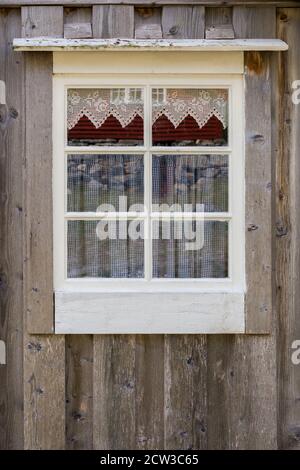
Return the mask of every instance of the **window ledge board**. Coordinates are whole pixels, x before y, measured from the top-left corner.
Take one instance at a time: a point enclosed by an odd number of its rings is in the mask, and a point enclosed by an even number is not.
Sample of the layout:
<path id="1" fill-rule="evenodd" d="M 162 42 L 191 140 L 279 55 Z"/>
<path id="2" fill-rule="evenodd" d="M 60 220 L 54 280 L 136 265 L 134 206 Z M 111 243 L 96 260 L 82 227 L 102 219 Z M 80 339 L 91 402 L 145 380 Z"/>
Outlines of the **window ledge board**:
<path id="1" fill-rule="evenodd" d="M 188 40 L 182 39 L 178 40 L 156 39 L 143 40 L 133 39 L 71 39 L 42 37 L 40 38 L 16 38 L 13 42 L 13 50 L 18 51 L 116 51 L 124 50 L 127 51 L 178 51 L 180 50 L 193 51 L 284 51 L 288 49 L 288 45 L 283 41 L 279 39 L 244 39 L 214 40 L 200 39 Z"/>
<path id="2" fill-rule="evenodd" d="M 55 292 L 55 334 L 165 334 L 188 334 L 245 333 L 244 292 L 212 293 L 120 293 L 68 292 Z"/>

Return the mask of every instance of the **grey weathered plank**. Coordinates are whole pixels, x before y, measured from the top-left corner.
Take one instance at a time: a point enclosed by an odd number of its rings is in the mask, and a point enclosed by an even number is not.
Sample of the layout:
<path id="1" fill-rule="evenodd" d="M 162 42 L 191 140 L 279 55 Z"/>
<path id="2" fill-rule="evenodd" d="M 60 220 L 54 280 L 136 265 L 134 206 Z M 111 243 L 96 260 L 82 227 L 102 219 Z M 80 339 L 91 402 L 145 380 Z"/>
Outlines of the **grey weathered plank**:
<path id="1" fill-rule="evenodd" d="M 162 449 L 164 445 L 164 335 L 145 335 L 147 336 L 138 335 L 136 338 L 136 364 L 135 368 L 136 384 L 136 441 L 135 448 L 144 450 L 149 449 Z"/>
<path id="2" fill-rule="evenodd" d="M 25 6 L 21 8 L 22 26 L 22 37 L 38 37 L 42 36 L 63 37 L 63 6 Z"/>
<path id="3" fill-rule="evenodd" d="M 234 39 L 234 31 L 231 24 L 221 24 L 219 25 L 212 25 L 207 27 L 205 31 L 205 35 L 206 39 Z"/>
<path id="4" fill-rule="evenodd" d="M 24 244 L 25 254 L 24 279 L 24 301 L 27 314 L 24 336 L 25 351 L 24 356 L 24 381 L 25 449 L 63 449 L 65 445 L 65 371 L 64 336 L 30 336 L 26 331 L 37 333 L 52 333 L 53 327 L 52 221 L 52 187 L 51 183 L 52 161 L 51 125 L 52 121 L 52 55 L 43 53 L 27 54 L 26 61 L 26 141 L 25 202 L 24 200 L 25 218 Z"/>
<path id="5" fill-rule="evenodd" d="M 94 340 L 94 398 L 93 435 L 94 449 L 110 450 L 111 449 L 128 450 L 136 448 L 135 429 L 135 403 L 136 389 L 135 366 L 135 336 L 131 335 L 95 335 Z"/>
<path id="6" fill-rule="evenodd" d="M 246 308 L 246 332 L 251 333 L 268 333 L 270 329 L 272 310 L 272 294 L 271 211 L 271 178 L 272 174 L 271 131 L 271 93 L 270 64 L 269 55 L 256 53 L 246 53 L 245 57 L 246 75 L 246 100 L 245 104 L 246 114 L 246 153 L 245 157 L 246 187 L 246 221 L 246 269 L 247 285 Z M 276 9 L 272 7 L 259 8 L 259 15 L 256 8 L 250 8 L 234 7 L 233 12 L 233 26 L 238 38 L 249 38 L 254 36 L 258 38 L 271 38 L 276 37 Z"/>
<path id="7" fill-rule="evenodd" d="M 152 39 L 150 38 L 158 39 L 162 38 L 161 13 L 161 8 L 135 8 L 135 38 L 138 39 Z"/>
<path id="8" fill-rule="evenodd" d="M 206 26 L 216 25 L 231 24 L 232 24 L 232 8 L 228 7 L 206 7 L 205 10 L 205 22 Z"/>
<path id="9" fill-rule="evenodd" d="M 206 381 L 207 377 L 206 356 L 206 336 L 202 335 L 167 335 L 165 338 L 165 449 L 205 449 L 207 446 L 207 394 Z"/>
<path id="10" fill-rule="evenodd" d="M 42 450 L 65 449 L 65 341 L 64 336 L 29 335 L 25 332 L 24 339 L 24 449 Z"/>
<path id="11" fill-rule="evenodd" d="M 274 19 L 276 16 L 276 7 L 272 6 L 260 6 L 258 11 L 256 7 L 235 6 L 233 9 L 232 19 L 235 32 L 237 38 L 276 38 L 276 22 Z"/>
<path id="12" fill-rule="evenodd" d="M 22 54 L 13 53 L 11 47 L 11 40 L 20 34 L 21 28 L 20 12 L 16 9 L 0 10 L 0 79 L 6 83 L 6 106 L 0 103 L 0 221 L 0 339 L 6 343 L 6 365 L 0 365 L 0 449 L 23 449 L 23 379 L 22 375 L 23 363 L 23 292 L 22 271 L 23 261 L 22 240 L 23 206 L 22 175 L 22 166 L 24 155 L 24 65 Z"/>
<path id="13" fill-rule="evenodd" d="M 255 449 L 277 449 L 276 368 L 276 357 L 275 336 L 226 335 L 228 336 L 208 336 L 208 361 L 207 365 L 208 375 L 208 449 L 240 450 Z"/>
<path id="14" fill-rule="evenodd" d="M 66 337 L 66 448 L 72 450 L 84 449 L 93 449 L 93 336 L 89 335 L 70 335 Z"/>
<path id="15" fill-rule="evenodd" d="M 64 15 L 64 38 L 71 39 L 92 38 L 92 9 L 87 7 L 84 8 L 65 8 Z"/>
<path id="16" fill-rule="evenodd" d="M 26 124 L 25 194 L 24 206 L 25 216 L 24 247 L 25 253 L 24 273 L 25 283 L 25 308 L 27 312 L 27 330 L 32 333 L 53 333 L 53 266 L 52 255 L 53 251 L 52 231 L 52 138 L 51 134 L 52 122 L 52 53 L 38 53 L 26 55 L 26 111 L 25 116 Z"/>
<path id="17" fill-rule="evenodd" d="M 277 447 L 276 339 L 273 322 L 270 336 L 208 336 L 208 447 L 212 449 L 271 449 Z M 265 158 L 265 153 L 262 154 L 259 148 L 254 151 L 255 143 L 251 144 L 257 112 L 260 117 L 262 114 L 262 108 L 267 110 L 266 115 L 269 121 L 267 124 L 259 119 L 258 124 L 261 127 L 253 134 L 261 134 L 263 129 L 264 138 L 261 143 L 264 148 L 266 140 L 268 141 L 270 136 L 265 136 L 266 125 L 270 125 L 270 83 L 269 83 L 268 57 L 266 55 L 251 55 L 246 58 L 248 69 L 246 78 L 246 102 L 249 103 L 253 99 L 253 104 L 259 101 L 257 95 L 260 95 L 260 101 L 265 103 L 257 103 L 257 109 L 247 111 L 248 130 L 250 131 L 246 159 L 251 157 L 251 160 L 246 163 L 246 180 L 248 185 L 248 196 L 253 184 L 254 169 L 249 172 L 249 165 L 257 162 L 249 151 L 254 144 L 253 151 Z M 266 35 L 271 37 L 276 25 L 275 10 L 272 8 L 270 10 L 255 8 L 251 10 L 251 29 L 247 23 L 248 9 L 238 8 L 238 11 L 233 12 L 234 28 L 240 37 L 260 37 Z M 261 201 L 261 197 L 254 195 L 254 207 L 250 213 L 254 217 L 261 217 L 262 210 L 258 203 L 256 208 L 256 201 Z M 268 254 L 272 238 L 268 235 L 267 241 L 260 239 L 255 248 L 259 253 L 262 245 Z M 262 228 L 265 220 L 270 224 L 268 211 L 271 211 L 269 199 L 262 206 L 264 212 L 267 209 L 266 219 L 258 224 Z M 248 296 L 249 304 L 257 307 L 257 300 Z M 263 294 L 259 288 L 258 293 L 254 291 L 253 295 L 257 295 L 260 302 Z M 267 281 L 267 297 L 270 305 L 269 280 Z M 268 164 L 265 175 L 268 176 L 266 182 L 269 181 L 270 171 Z M 259 166 L 257 171 L 257 179 L 261 181 L 262 175 L 259 174 L 261 167 Z M 251 255 L 253 246 L 249 254 L 249 241 L 247 242 L 248 255 Z M 250 230 L 248 236 L 260 230 Z M 249 201 L 245 211 L 249 214 Z M 256 311 L 250 313 L 256 318 Z M 269 159 L 271 158 L 269 149 L 267 153 Z M 264 27 L 262 30 L 260 26 L 263 21 Z M 271 275 L 266 271 L 267 278 Z M 253 272 L 248 273 L 253 276 Z M 248 269 L 249 269 L 249 260 L 248 260 Z"/>
<path id="18" fill-rule="evenodd" d="M 93 6 L 93 34 L 94 38 L 134 38 L 134 7 L 127 5 L 102 5 L 100 6 Z"/>
<path id="19" fill-rule="evenodd" d="M 206 39 L 221 39 L 223 38 L 232 39 L 235 37 L 233 28 L 232 23 L 232 8 L 228 7 L 218 7 L 220 8 L 207 7 L 205 10 L 205 35 Z"/>
<path id="20" fill-rule="evenodd" d="M 298 45 L 300 40 L 300 8 L 295 9 L 283 9 L 278 11 L 278 36 L 285 39 L 290 46 L 289 51 L 285 54 L 280 54 L 278 64 L 279 87 L 278 94 L 278 116 L 279 146 L 277 154 L 276 175 L 276 290 L 278 324 L 278 434 L 279 448 L 288 449 L 300 449 L 300 380 L 299 365 L 294 365 L 291 360 L 292 344 L 294 340 L 300 339 L 300 294 L 299 290 L 300 280 L 300 217 L 299 212 L 300 190 L 299 182 L 300 172 L 299 152 L 300 144 L 300 104 L 293 103 L 292 98 L 293 89 L 292 85 L 294 80 L 299 80 L 300 60 L 300 53 Z"/>
<path id="21" fill-rule="evenodd" d="M 162 23 L 163 37 L 168 39 L 181 38 L 195 39 L 204 37 L 205 15 L 205 9 L 201 6 L 164 6 L 162 10 Z"/>

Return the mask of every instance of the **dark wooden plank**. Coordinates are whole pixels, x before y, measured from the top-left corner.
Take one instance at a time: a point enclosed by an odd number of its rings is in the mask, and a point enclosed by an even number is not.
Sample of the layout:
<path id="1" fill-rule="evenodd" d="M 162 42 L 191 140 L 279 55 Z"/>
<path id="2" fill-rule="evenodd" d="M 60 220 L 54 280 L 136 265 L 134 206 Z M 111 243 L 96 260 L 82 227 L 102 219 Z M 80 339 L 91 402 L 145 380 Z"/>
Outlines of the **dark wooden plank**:
<path id="1" fill-rule="evenodd" d="M 279 448 L 286 449 L 300 449 L 300 410 L 299 406 L 300 388 L 300 382 L 299 365 L 293 364 L 291 359 L 293 341 L 300 339 L 300 293 L 299 289 L 300 281 L 300 218 L 298 202 L 300 201 L 300 188 L 299 184 L 300 172 L 299 152 L 300 144 L 300 104 L 293 103 L 292 98 L 293 89 L 292 85 L 295 80 L 299 80 L 300 60 L 300 51 L 298 46 L 300 39 L 300 8 L 295 9 L 283 9 L 278 11 L 278 37 L 286 41 L 290 47 L 288 51 L 279 55 L 278 68 L 279 85 L 278 94 L 278 118 L 279 146 L 277 154 L 276 176 L 276 290 L 278 325 L 278 435 Z"/>
<path id="2" fill-rule="evenodd" d="M 26 57 L 26 129 L 25 191 L 25 226 L 24 239 L 25 261 L 24 265 L 25 287 L 25 306 L 27 313 L 27 330 L 32 333 L 53 333 L 53 262 L 52 258 L 53 248 L 52 231 L 52 137 L 51 133 L 52 123 L 52 53 L 29 53 Z"/>
<path id="3" fill-rule="evenodd" d="M 93 448 L 93 335 L 70 335 L 66 337 L 66 448 L 72 450 L 85 450 Z"/>
<path id="4" fill-rule="evenodd" d="M 162 24 L 163 38 L 170 39 L 186 38 L 191 39 L 204 38 L 205 12 L 204 7 L 198 6 L 164 6 L 162 10 Z"/>
<path id="5" fill-rule="evenodd" d="M 161 8 L 145 8 L 135 8 L 135 39 L 158 39 L 162 38 L 161 15 Z"/>
<path id="6" fill-rule="evenodd" d="M 93 441 L 95 449 L 111 450 L 115 449 L 122 450 L 136 449 L 135 403 L 136 391 L 135 364 L 135 335 L 96 335 L 94 339 L 94 417 Z"/>
<path id="7" fill-rule="evenodd" d="M 39 450 L 44 450 L 65 449 L 65 341 L 64 336 L 56 335 L 49 336 L 43 335 L 29 335 L 25 332 L 24 343 L 24 437 L 25 441 L 24 446 L 25 449 Z"/>
<path id="8" fill-rule="evenodd" d="M 274 317 L 270 335 L 247 336 L 243 335 L 229 336 L 208 336 L 208 448 L 213 449 L 271 449 L 277 447 L 276 348 Z M 270 83 L 269 56 L 265 54 L 249 54 L 246 58 L 247 67 L 246 84 L 246 103 L 257 103 L 257 109 L 249 108 L 247 112 L 248 119 L 246 159 L 251 157 L 251 161 L 246 162 L 246 180 L 248 195 L 255 184 L 254 173 L 259 182 L 267 175 L 266 182 L 270 182 L 270 167 L 268 162 L 263 176 L 259 173 L 262 167 L 258 165 L 257 174 L 249 165 L 256 162 L 256 150 L 263 159 L 267 156 L 271 162 L 271 151 L 262 154 L 259 146 L 265 147 L 265 142 L 270 140 L 271 127 L 266 137 L 266 125 L 271 126 L 270 111 Z M 274 9 L 255 8 L 250 11 L 237 7 L 238 11 L 233 11 L 234 28 L 240 37 L 271 37 L 274 32 L 276 19 Z M 258 194 L 254 196 L 252 209 L 251 200 L 246 203 L 246 214 L 253 214 L 254 220 L 259 216 L 258 226 L 263 227 L 267 220 L 269 234 L 271 228 L 269 219 L 271 210 L 270 202 Z M 254 247 L 249 251 L 249 239 L 247 243 L 248 256 L 256 257 L 255 253 L 265 249 L 268 254 L 271 246 L 271 236 L 267 235 L 266 240 L 260 238 L 253 254 Z M 247 297 L 248 305 L 254 308 L 264 295 L 259 288 L 257 294 L 254 288 L 253 298 Z M 270 286 L 268 278 L 267 289 L 268 306 L 270 304 Z M 255 134 L 264 136 L 261 143 L 255 141 Z M 268 123 L 257 119 L 256 115 L 267 117 Z M 261 229 L 247 231 L 248 237 Z M 252 18 L 250 29 L 247 21 L 250 13 Z M 270 190 L 262 185 L 258 191 Z M 265 213 L 265 220 L 261 220 L 261 211 Z M 255 129 L 255 120 L 258 120 L 259 129 Z M 269 267 L 264 274 L 269 278 Z M 259 275 L 261 266 L 259 263 L 257 267 Z M 255 276 L 251 271 L 248 276 Z M 257 318 L 256 311 L 252 313 Z M 263 206 L 258 203 L 264 201 Z M 247 267 L 249 271 L 249 258 Z"/>
<path id="9" fill-rule="evenodd" d="M 134 38 L 134 7 L 127 5 L 104 5 L 102 6 L 93 6 L 93 34 L 94 38 Z"/>
<path id="10" fill-rule="evenodd" d="M 22 238 L 23 209 L 22 168 L 24 153 L 24 63 L 22 54 L 13 53 L 11 47 L 12 39 L 21 34 L 21 21 L 20 12 L 16 9 L 6 10 L 0 9 L 0 79 L 6 84 L 6 100 L 7 106 L 0 104 L 0 227 L 0 339 L 6 343 L 6 365 L 0 365 L 0 449 L 22 449 L 24 440 L 23 407 L 23 378 L 22 374 L 23 364 L 23 283 L 22 279 L 23 261 Z"/>
<path id="11" fill-rule="evenodd" d="M 207 396 L 206 381 L 207 377 L 206 356 L 206 336 L 202 335 L 167 335 L 165 338 L 165 449 L 206 449 L 207 445 Z"/>
<path id="12" fill-rule="evenodd" d="M 63 37 L 63 6 L 51 6 L 47 7 L 43 6 L 25 6 L 21 8 L 22 26 L 22 37 L 35 37 L 44 36 L 59 37 Z"/>
<path id="13" fill-rule="evenodd" d="M 135 368 L 136 386 L 136 448 L 145 450 L 150 449 L 162 449 L 164 445 L 164 335 L 138 335 L 136 338 L 136 364 Z"/>

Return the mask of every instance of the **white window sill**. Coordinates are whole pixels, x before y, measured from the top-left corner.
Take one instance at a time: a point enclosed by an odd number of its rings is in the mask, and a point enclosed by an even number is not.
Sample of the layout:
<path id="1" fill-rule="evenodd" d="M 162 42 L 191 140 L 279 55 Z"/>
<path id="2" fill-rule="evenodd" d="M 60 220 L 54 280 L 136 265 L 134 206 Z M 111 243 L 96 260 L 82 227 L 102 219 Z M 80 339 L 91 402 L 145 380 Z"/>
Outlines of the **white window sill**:
<path id="1" fill-rule="evenodd" d="M 199 333 L 204 334 L 245 333 L 244 292 L 186 293 L 110 293 L 57 291 L 55 295 L 55 333 L 60 334 L 193 334 Z"/>

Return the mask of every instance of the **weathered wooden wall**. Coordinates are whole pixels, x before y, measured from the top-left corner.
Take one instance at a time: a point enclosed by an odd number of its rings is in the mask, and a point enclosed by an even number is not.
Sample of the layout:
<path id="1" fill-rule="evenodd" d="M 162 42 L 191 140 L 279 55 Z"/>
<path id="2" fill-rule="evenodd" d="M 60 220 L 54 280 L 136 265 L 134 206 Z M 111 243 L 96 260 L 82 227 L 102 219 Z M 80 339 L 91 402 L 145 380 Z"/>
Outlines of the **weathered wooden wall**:
<path id="1" fill-rule="evenodd" d="M 236 6 L 217 9 L 200 5 L 161 6 L 157 9 L 134 9 L 134 5 L 97 5 L 81 9 L 66 8 L 56 1 L 57 5 L 0 9 L 0 80 L 6 81 L 8 108 L 0 109 L 0 221 L 0 291 L 1 297 L 0 336 L 8 345 L 7 366 L 0 365 L 0 448 L 66 449 L 249 449 L 300 448 L 300 368 L 291 364 L 291 342 L 300 338 L 299 295 L 300 268 L 299 165 L 297 155 L 300 131 L 300 110 L 291 102 L 291 82 L 300 78 L 300 52 L 299 48 L 300 8 L 277 8 L 273 6 Z M 250 98 L 248 111 L 246 143 L 251 160 L 247 162 L 251 176 L 247 197 L 251 218 L 247 223 L 257 225 L 259 238 L 266 241 L 266 252 L 255 253 L 250 229 L 246 239 L 254 255 L 266 259 L 258 276 L 269 276 L 273 268 L 273 315 L 271 334 L 258 336 L 228 335 L 156 335 L 60 336 L 27 334 L 26 321 L 33 332 L 37 320 L 47 333 L 51 327 L 44 322 L 47 310 L 52 309 L 51 252 L 51 188 L 46 184 L 51 172 L 51 55 L 43 53 L 17 54 L 11 51 L 12 37 L 49 35 L 73 37 L 180 37 L 202 38 L 213 28 L 214 34 L 234 34 L 240 38 L 279 37 L 290 43 L 290 50 L 277 57 L 266 54 L 246 54 L 246 81 Z M 257 292 L 253 309 L 271 308 L 271 292 L 262 292 L 254 275 L 251 279 L 251 292 Z M 260 217 L 259 204 L 267 205 L 271 213 L 268 194 L 273 189 L 272 232 Z M 257 202 L 253 194 L 260 185 L 266 185 L 265 200 Z M 272 98 L 272 107 L 260 103 L 261 90 Z M 43 178 L 44 193 L 36 197 L 39 177 Z M 272 137 L 273 152 L 266 157 L 265 149 Z M 268 264 L 268 249 L 272 248 L 273 265 Z M 31 121 L 29 102 L 35 113 L 34 126 Z M 259 180 L 251 172 L 257 165 L 259 169 Z M 49 248 L 45 253 L 41 238 Z M 260 119 L 252 114 L 258 109 Z"/>

